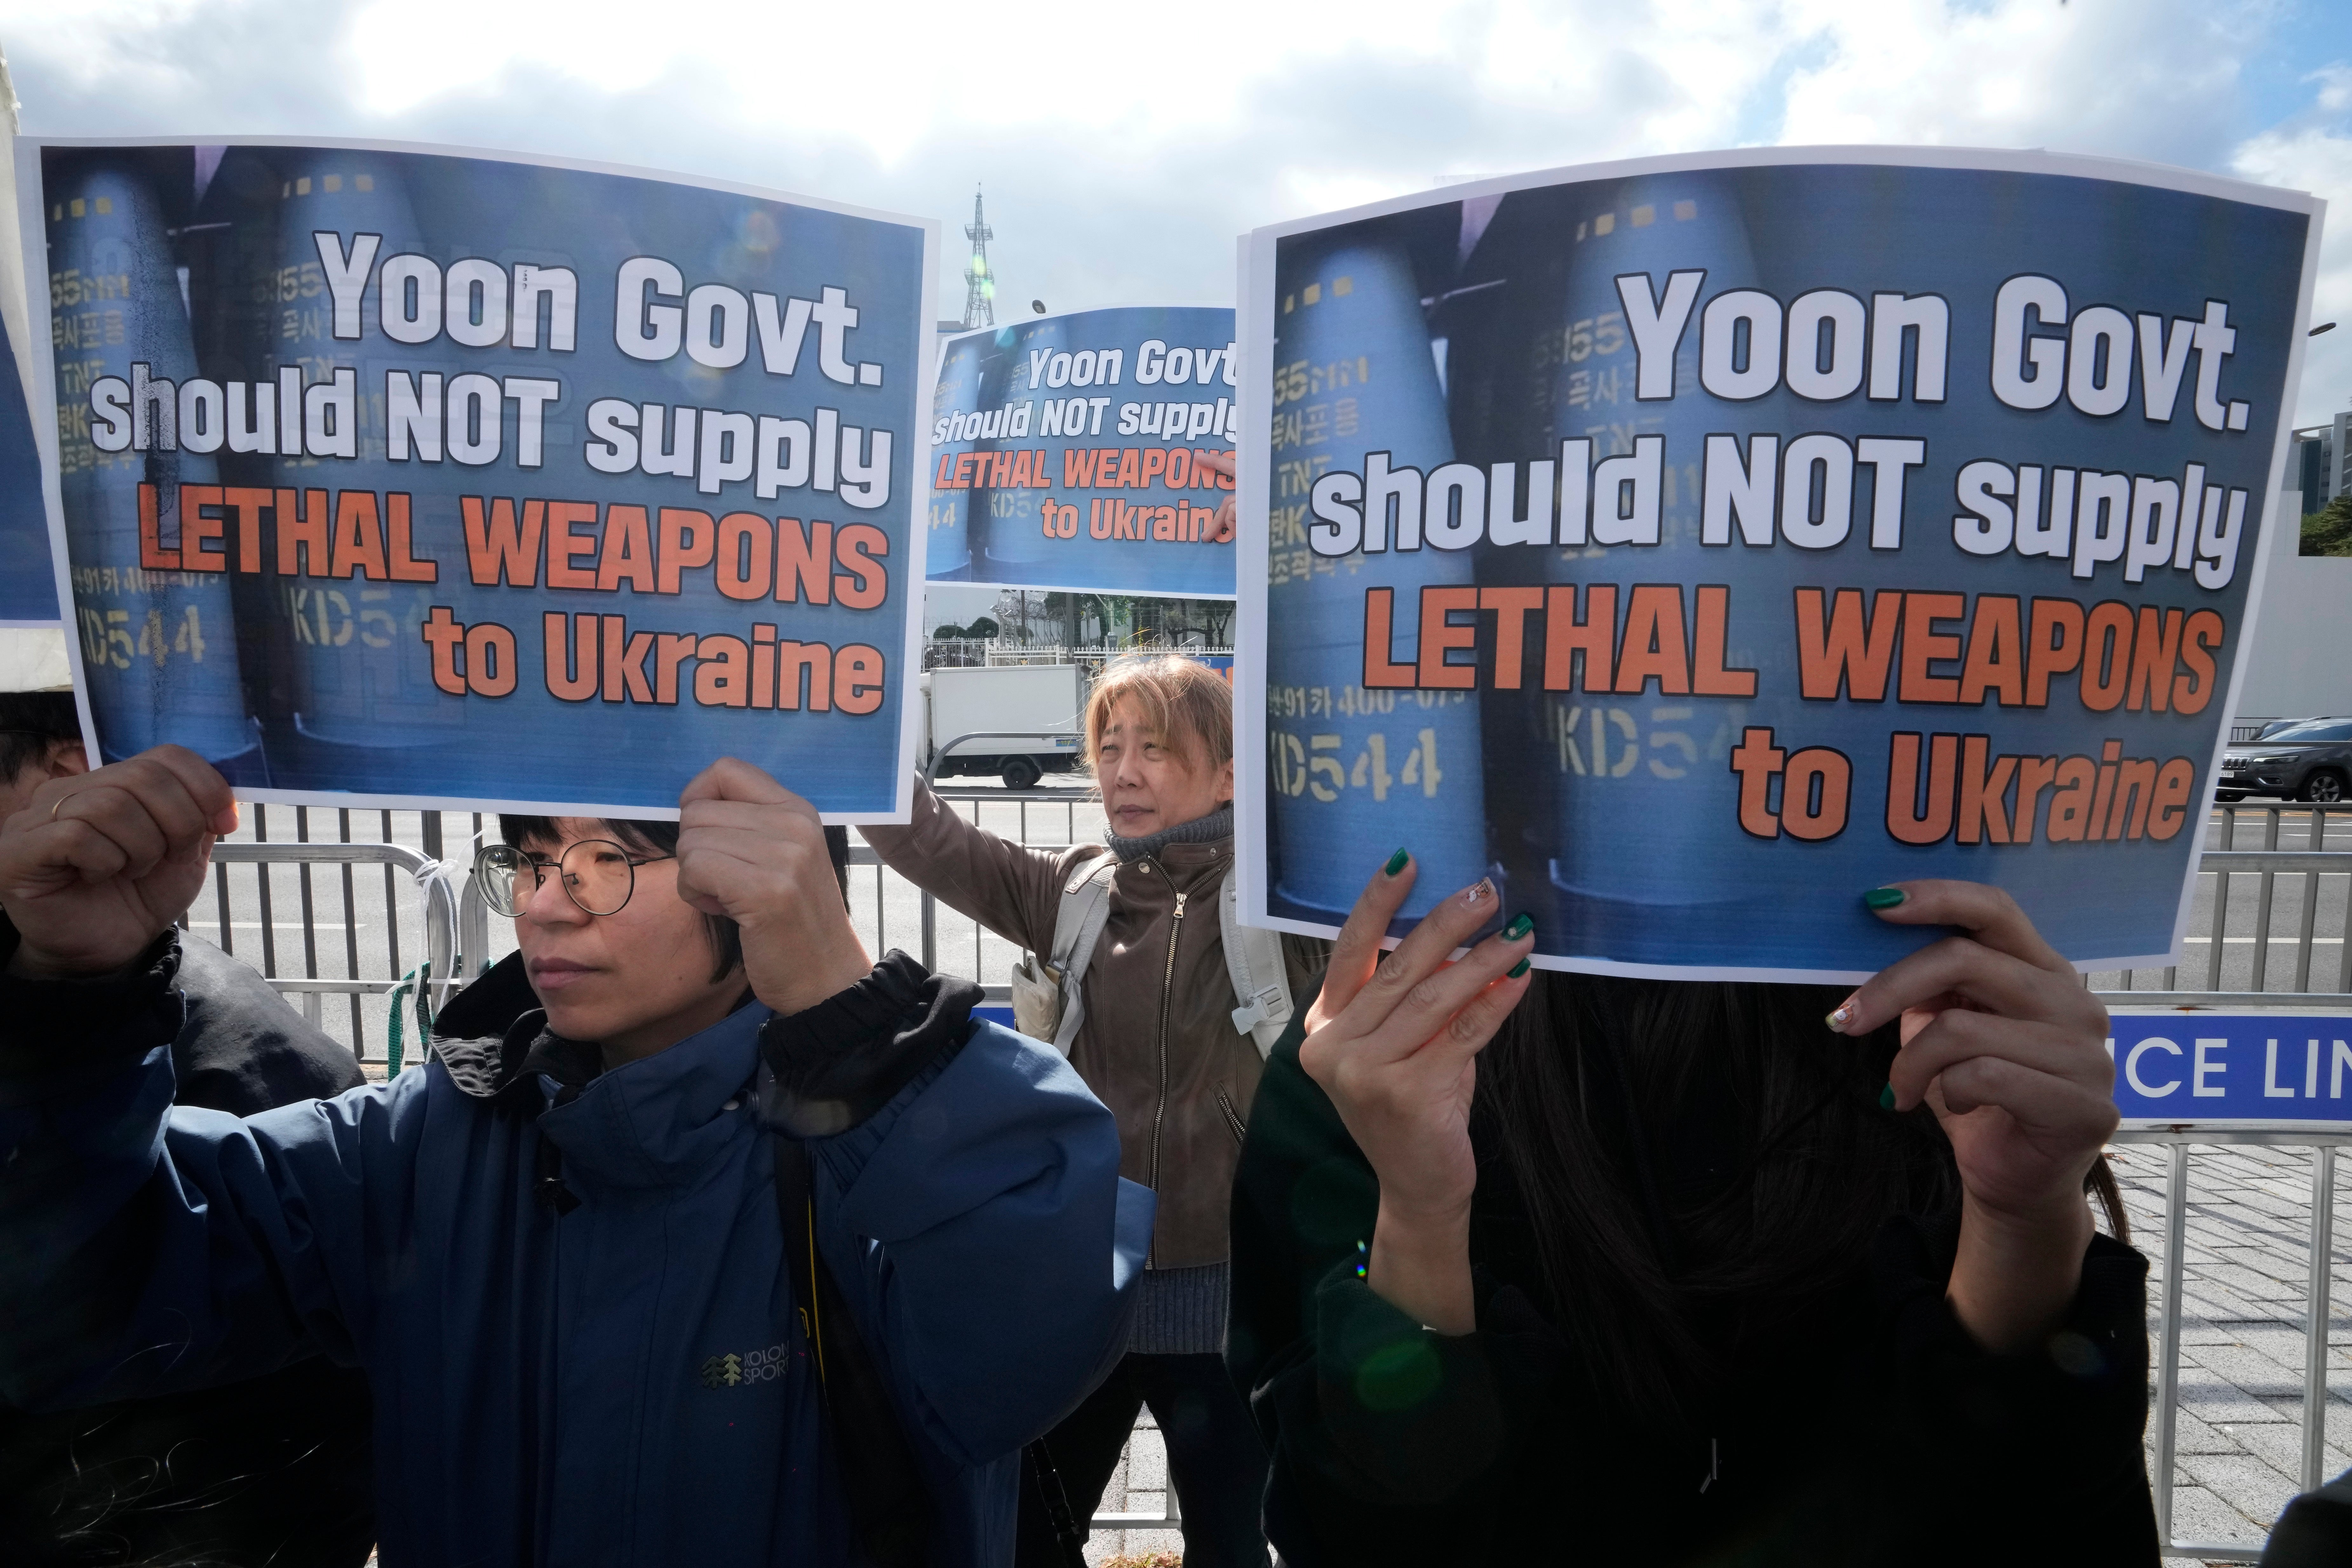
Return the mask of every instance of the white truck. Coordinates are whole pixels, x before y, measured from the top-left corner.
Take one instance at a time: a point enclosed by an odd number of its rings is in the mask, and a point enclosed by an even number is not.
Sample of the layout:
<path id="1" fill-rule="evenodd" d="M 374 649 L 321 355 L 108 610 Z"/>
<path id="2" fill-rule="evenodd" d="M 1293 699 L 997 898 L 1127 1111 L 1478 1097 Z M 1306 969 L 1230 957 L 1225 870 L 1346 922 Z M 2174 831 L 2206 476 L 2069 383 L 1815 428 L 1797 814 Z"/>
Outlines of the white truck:
<path id="1" fill-rule="evenodd" d="M 995 773 L 1008 788 L 1025 789 L 1035 784 L 1045 772 L 1069 773 L 1082 752 L 1080 734 L 1087 687 L 1084 668 L 1076 664 L 938 668 L 920 676 L 924 731 L 918 754 L 936 776 Z"/>

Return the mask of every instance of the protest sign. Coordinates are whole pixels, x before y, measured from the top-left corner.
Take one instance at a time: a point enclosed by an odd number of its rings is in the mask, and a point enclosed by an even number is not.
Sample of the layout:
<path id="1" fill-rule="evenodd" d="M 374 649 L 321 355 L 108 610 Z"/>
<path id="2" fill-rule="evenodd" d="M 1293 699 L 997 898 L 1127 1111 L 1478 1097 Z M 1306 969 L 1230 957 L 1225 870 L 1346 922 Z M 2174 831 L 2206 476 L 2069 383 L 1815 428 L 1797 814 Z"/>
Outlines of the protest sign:
<path id="1" fill-rule="evenodd" d="M 50 558 L 47 521 L 42 500 L 38 458 L 30 418 L 31 362 L 43 351 L 31 332 L 16 217 L 14 113 L 0 113 L 0 628 L 54 627 L 59 619 L 55 571 Z M 5 62 L 0 60 L 0 98 L 8 96 Z"/>
<path id="2" fill-rule="evenodd" d="M 1407 918 L 1486 874 L 1537 921 L 1537 963 L 1600 972 L 1764 979 L 1858 978 L 1920 942 L 1864 910 L 1864 890 L 1908 878 L 1966 877 L 2006 887 L 2070 960 L 2102 967 L 2168 962 L 2186 927 L 2196 845 L 2256 594 L 2317 253 L 2320 204 L 2299 194 L 2098 160 L 1910 149 L 1821 149 L 1658 160 L 1504 179 L 1257 231 L 1244 243 L 1241 617 L 1240 753 L 1248 916 L 1286 930 L 1328 932 L 1393 846 L 1422 864 Z"/>
<path id="3" fill-rule="evenodd" d="M 1219 538 L 1214 517 L 1234 486 L 1201 458 L 1231 451 L 1235 419 L 1234 311 L 1209 308 L 1117 308 L 1051 316 L 961 335 L 943 346 L 933 416 L 928 561 L 930 581 L 992 583 L 1013 587 L 1183 597 L 1233 597 L 1235 555 L 1230 538 Z"/>
<path id="4" fill-rule="evenodd" d="M 0 317 L 0 626 L 53 626 L 59 619 L 56 574 L 51 559 L 47 520 L 43 503 L 38 456 L 23 382 L 5 317 Z"/>
<path id="5" fill-rule="evenodd" d="M 16 167 L 26 247 L 53 352 L 39 365 L 48 507 L 92 743 L 110 759 L 172 740 L 215 760 L 247 798 L 666 814 L 693 773 L 721 753 L 754 761 L 841 821 L 906 810 L 921 537 L 913 523 L 923 464 L 935 225 L 746 188 L 553 162 L 369 145 L 26 141 Z"/>
<path id="6" fill-rule="evenodd" d="M 2116 1011 L 2111 1016 L 2108 1052 L 2116 1068 L 2113 1097 L 2127 1129 L 2186 1125 L 2287 1128 L 2351 1127 L 2352 1013 L 2211 1013 L 2168 1009 L 2149 1012 Z"/>

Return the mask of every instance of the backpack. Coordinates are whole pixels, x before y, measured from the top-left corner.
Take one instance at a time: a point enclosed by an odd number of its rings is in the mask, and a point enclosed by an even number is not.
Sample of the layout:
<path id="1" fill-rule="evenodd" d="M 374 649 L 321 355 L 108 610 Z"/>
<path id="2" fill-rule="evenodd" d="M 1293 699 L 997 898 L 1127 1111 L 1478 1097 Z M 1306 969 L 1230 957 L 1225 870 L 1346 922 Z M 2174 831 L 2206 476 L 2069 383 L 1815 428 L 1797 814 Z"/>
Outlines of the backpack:
<path id="1" fill-rule="evenodd" d="M 1011 997 L 1017 1029 L 1067 1056 L 1084 1018 L 1081 982 L 1108 919 L 1110 886 L 1120 861 L 1108 856 L 1075 868 L 1062 890 L 1050 956 L 1024 952 L 1011 972 Z M 1229 868 L 1218 898 L 1221 938 L 1229 978 L 1237 1005 L 1230 1015 L 1236 1032 L 1251 1036 L 1263 1060 L 1289 1024 L 1294 1008 L 1277 932 L 1240 924 L 1237 881 Z"/>

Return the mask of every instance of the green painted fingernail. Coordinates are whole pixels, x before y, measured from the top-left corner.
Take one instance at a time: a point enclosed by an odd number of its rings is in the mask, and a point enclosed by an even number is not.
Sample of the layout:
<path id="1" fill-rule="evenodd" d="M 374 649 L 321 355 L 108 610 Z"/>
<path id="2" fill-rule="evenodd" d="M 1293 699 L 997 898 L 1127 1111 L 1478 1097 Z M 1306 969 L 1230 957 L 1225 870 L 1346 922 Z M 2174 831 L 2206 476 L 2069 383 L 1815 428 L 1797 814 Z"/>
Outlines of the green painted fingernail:
<path id="1" fill-rule="evenodd" d="M 1903 889 L 1890 887 L 1883 887 L 1869 890 L 1864 896 L 1864 900 L 1867 908 L 1875 910 L 1889 909 L 1899 905 L 1906 901 L 1907 895 Z"/>
<path id="2" fill-rule="evenodd" d="M 1515 942 L 1525 937 L 1534 929 L 1533 916 L 1522 911 L 1513 919 L 1501 933 L 1503 941 Z"/>
<path id="3" fill-rule="evenodd" d="M 1895 1110 L 1896 1097 L 1890 1081 L 1882 1089 L 1879 1099 L 1880 1109 L 1886 1110 Z"/>
<path id="4" fill-rule="evenodd" d="M 1384 874 L 1390 877 L 1397 876 L 1409 862 L 1410 857 L 1408 851 L 1402 847 L 1398 847 L 1389 858 L 1384 868 Z"/>
<path id="5" fill-rule="evenodd" d="M 1517 978 L 1527 973 L 1530 966 L 1531 958 L 1524 957 L 1507 973 L 1507 978 Z"/>

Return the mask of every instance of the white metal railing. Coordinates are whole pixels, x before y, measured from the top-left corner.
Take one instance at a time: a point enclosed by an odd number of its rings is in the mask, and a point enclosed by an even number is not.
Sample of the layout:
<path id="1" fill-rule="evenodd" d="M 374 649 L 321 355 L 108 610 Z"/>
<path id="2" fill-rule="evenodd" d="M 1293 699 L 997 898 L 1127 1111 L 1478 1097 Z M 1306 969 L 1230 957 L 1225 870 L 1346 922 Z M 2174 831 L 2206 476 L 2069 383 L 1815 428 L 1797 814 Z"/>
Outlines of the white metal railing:
<path id="1" fill-rule="evenodd" d="M 400 984 L 395 870 L 406 872 L 416 890 L 436 1005 L 456 981 L 458 874 L 418 849 L 388 841 L 217 842 L 213 847 L 214 882 L 222 946 L 232 952 L 236 922 L 230 918 L 229 866 L 256 865 L 264 953 L 263 977 L 277 990 L 298 1000 L 305 1018 L 315 1026 L 323 1024 L 322 1001 L 328 994 L 351 996 L 356 1022 L 360 997 L 389 994 Z M 385 929 L 391 973 L 383 978 L 360 975 L 358 900 L 353 897 L 352 868 L 380 865 L 384 870 Z M 278 973 L 270 868 L 289 866 L 297 869 L 305 972 L 300 976 Z M 315 869 L 341 868 L 346 972 L 341 977 L 319 974 Z M 355 1047 L 363 1056 L 363 1035 L 355 1033 Z M 194 929 L 184 913 L 179 922 L 184 929 Z"/>
<path id="2" fill-rule="evenodd" d="M 2307 1492 L 2325 1481 L 2325 1461 L 2335 1176 L 2336 1151 L 2352 1143 L 2352 1126 L 2340 1132 L 2213 1128 L 2118 1131 L 2113 1142 L 2166 1146 L 2169 1156 L 2161 1269 L 2158 1278 L 2159 1327 L 2155 1353 L 2157 1383 L 2153 1400 L 2158 1438 L 2151 1468 L 2161 1556 L 2212 1562 L 2253 1563 L 2260 1560 L 2262 1547 L 2176 1541 L 2173 1532 L 2173 1500 L 2178 1455 L 2179 1378 L 2186 1278 L 2186 1232 L 2191 1146 L 2228 1144 L 2313 1149 L 2305 1316 L 2305 1382 L 2302 1399 L 2303 1440 L 2298 1488 Z"/>

